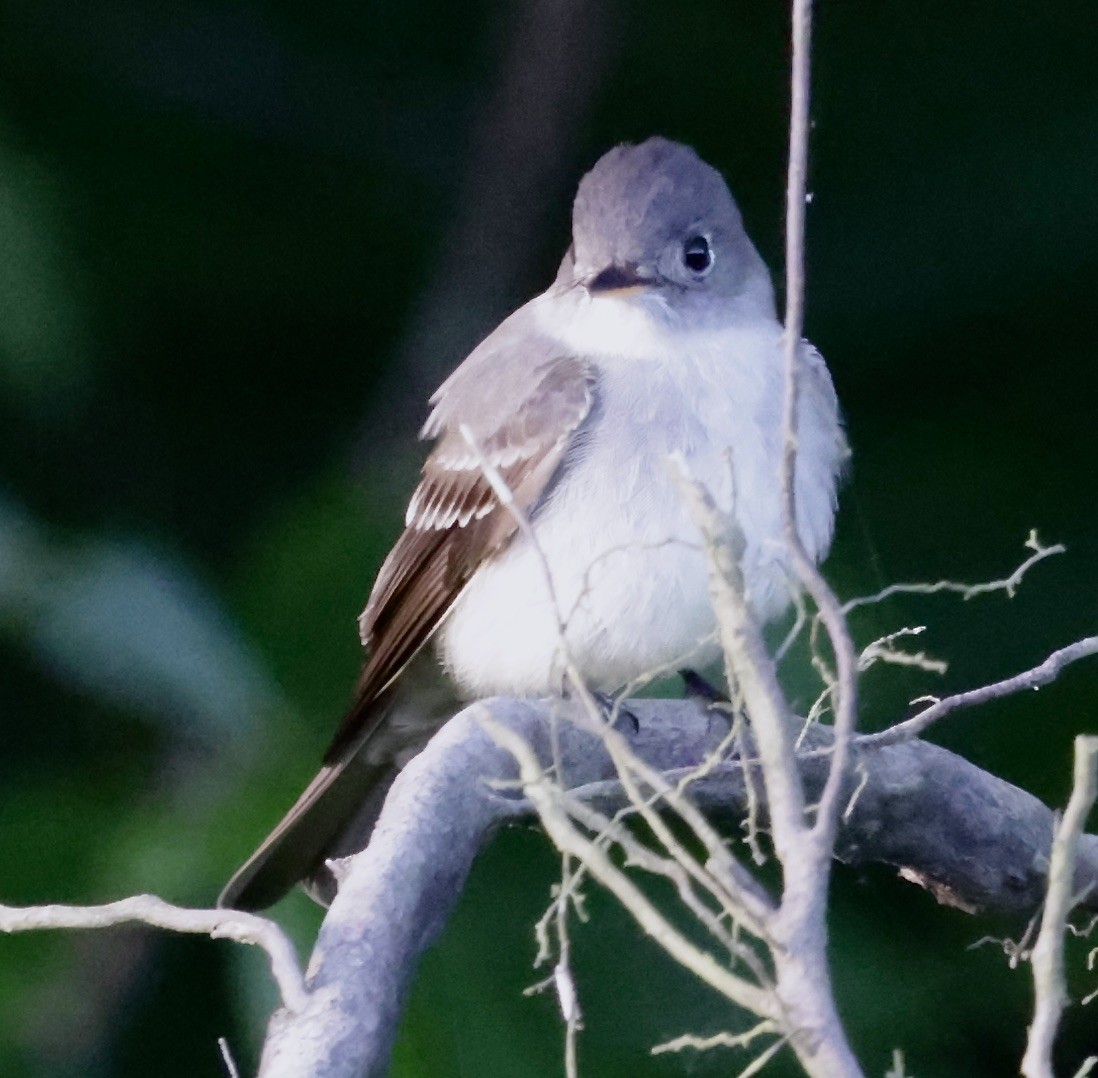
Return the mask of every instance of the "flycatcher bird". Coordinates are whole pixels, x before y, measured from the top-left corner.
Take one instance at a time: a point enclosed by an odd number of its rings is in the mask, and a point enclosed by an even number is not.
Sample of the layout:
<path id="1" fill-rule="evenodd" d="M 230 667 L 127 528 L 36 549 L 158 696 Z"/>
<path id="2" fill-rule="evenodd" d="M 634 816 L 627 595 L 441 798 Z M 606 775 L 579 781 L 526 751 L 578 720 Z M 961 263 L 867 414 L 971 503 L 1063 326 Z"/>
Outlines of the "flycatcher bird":
<path id="1" fill-rule="evenodd" d="M 222 893 L 221 905 L 262 909 L 304 879 L 323 900 L 334 886 L 323 862 L 363 847 L 392 777 L 454 709 L 423 692 L 403 691 L 429 642 L 458 697 L 547 696 L 562 690 L 561 623 L 570 656 L 591 689 L 608 692 L 668 663 L 703 666 L 719 657 L 701 541 L 676 488 L 667 458 L 677 453 L 724 510 L 733 514 L 746 540 L 742 567 L 750 601 L 760 620 L 774 618 L 788 606 L 792 589 L 784 550 L 779 480 L 785 366 L 771 280 L 721 175 L 683 144 L 655 138 L 609 150 L 581 180 L 573 207 L 572 241 L 552 285 L 502 322 L 435 392 L 422 436 L 436 441 L 406 512 L 405 529 L 384 561 L 359 624 L 367 655 L 354 700 L 311 785 Z M 838 475 L 847 452 L 833 386 L 821 355 L 802 341 L 795 496 L 798 527 L 806 551 L 819 560 L 831 544 Z M 532 526 L 522 530 L 486 475 L 487 462 Z"/>

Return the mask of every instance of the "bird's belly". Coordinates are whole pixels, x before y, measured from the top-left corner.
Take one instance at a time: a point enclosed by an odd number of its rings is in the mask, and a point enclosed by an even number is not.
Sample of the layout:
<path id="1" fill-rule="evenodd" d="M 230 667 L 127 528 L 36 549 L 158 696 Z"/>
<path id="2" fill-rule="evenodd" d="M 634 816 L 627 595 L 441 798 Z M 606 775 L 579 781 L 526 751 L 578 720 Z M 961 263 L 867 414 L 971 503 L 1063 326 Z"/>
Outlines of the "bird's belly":
<path id="1" fill-rule="evenodd" d="M 566 663 L 563 648 L 590 688 L 610 690 L 662 670 L 710 663 L 719 654 L 709 593 L 707 564 L 700 537 L 676 487 L 664 451 L 643 462 L 615 467 L 605 460 L 591 460 L 559 490 L 547 510 L 532 521 L 538 548 L 521 532 L 496 559 L 480 568 L 442 626 L 439 637 L 441 658 L 459 687 L 469 695 L 542 695 L 560 691 Z M 774 560 L 779 515 L 776 501 L 752 489 L 751 506 L 741 502 L 738 518 L 749 542 L 743 568 L 754 609 L 764 620 L 781 611 L 788 602 L 783 561 Z M 731 481 L 726 456 L 716 453 L 688 461 L 693 472 L 726 508 L 731 500 Z M 614 483 L 596 481 L 614 475 Z"/>
<path id="2" fill-rule="evenodd" d="M 560 690 L 568 656 L 591 689 L 613 689 L 669 664 L 708 661 L 714 656 L 714 618 L 707 598 L 706 567 L 696 540 L 683 535 L 636 535 L 592 519 L 582 533 L 572 529 L 539 528 L 539 544 L 546 553 L 545 562 L 523 535 L 495 562 L 480 569 L 439 632 L 442 659 L 461 689 L 469 695 L 543 695 Z M 552 576 L 552 591 L 547 584 L 547 566 Z"/>
<path id="3" fill-rule="evenodd" d="M 732 511 L 747 541 L 742 567 L 750 602 L 762 621 L 775 617 L 790 601 L 779 497 L 781 366 L 759 362 L 749 349 L 734 363 L 719 349 L 712 355 L 678 357 L 676 365 L 624 365 L 599 372 L 603 412 L 577 458 L 567 463 L 560 483 L 531 519 L 539 549 L 521 531 L 493 561 L 480 567 L 438 632 L 441 658 L 461 690 L 469 695 L 540 695 L 560 691 L 565 665 L 562 636 L 571 661 L 592 689 L 614 689 L 663 668 L 710 662 L 719 655 L 702 541 L 676 486 L 667 457 L 678 453 L 723 511 Z M 833 470 L 820 483 L 828 521 Z M 768 335 L 763 359 L 775 348 Z"/>

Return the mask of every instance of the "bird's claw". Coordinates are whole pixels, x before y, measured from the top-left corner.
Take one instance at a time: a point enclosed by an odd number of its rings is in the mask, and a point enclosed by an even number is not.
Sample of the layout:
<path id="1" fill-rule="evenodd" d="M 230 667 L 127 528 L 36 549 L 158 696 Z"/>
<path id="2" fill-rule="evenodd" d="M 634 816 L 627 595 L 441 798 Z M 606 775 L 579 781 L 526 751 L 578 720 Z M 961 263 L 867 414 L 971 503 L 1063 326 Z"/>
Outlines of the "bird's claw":
<path id="1" fill-rule="evenodd" d="M 701 700 L 709 704 L 724 703 L 729 703 L 729 697 L 723 693 L 695 670 L 688 668 L 678 670 L 688 697 Z"/>
<path id="2" fill-rule="evenodd" d="M 630 725 L 633 736 L 640 732 L 640 723 L 638 717 L 621 700 L 608 693 L 594 691 L 593 696 L 608 724 L 615 729 L 619 729 L 624 721 Z"/>

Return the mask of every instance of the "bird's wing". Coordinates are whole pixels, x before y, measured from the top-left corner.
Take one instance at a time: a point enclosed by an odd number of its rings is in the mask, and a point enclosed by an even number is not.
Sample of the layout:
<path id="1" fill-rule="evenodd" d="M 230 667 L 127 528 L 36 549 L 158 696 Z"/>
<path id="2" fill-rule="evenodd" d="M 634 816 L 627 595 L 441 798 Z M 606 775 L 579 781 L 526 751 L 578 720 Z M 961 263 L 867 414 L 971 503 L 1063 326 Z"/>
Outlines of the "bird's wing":
<path id="1" fill-rule="evenodd" d="M 563 356 L 545 340 L 527 341 L 532 360 L 481 346 L 431 400 L 435 407 L 423 433 L 438 440 L 407 510 L 405 529 L 382 566 L 359 626 L 369 654 L 356 689 L 355 699 L 326 754 L 327 764 L 339 759 L 368 732 L 374 710 L 372 704 L 431 637 L 478 567 L 504 547 L 518 528 L 513 512 L 500 503 L 483 471 L 481 457 L 468 444 L 460 428 L 469 429 L 479 451 L 505 481 L 519 510 L 531 509 L 546 492 L 577 431 L 590 412 L 596 391 L 593 368 L 579 358 Z"/>
<path id="2" fill-rule="evenodd" d="M 799 354 L 802 364 L 801 393 L 808 407 L 824 418 L 821 428 L 827 432 L 828 442 L 822 455 L 829 464 L 836 481 L 842 479 L 849 464 L 850 449 L 844 428 L 843 419 L 831 375 L 823 356 L 817 348 L 807 340 L 802 339 Z"/>

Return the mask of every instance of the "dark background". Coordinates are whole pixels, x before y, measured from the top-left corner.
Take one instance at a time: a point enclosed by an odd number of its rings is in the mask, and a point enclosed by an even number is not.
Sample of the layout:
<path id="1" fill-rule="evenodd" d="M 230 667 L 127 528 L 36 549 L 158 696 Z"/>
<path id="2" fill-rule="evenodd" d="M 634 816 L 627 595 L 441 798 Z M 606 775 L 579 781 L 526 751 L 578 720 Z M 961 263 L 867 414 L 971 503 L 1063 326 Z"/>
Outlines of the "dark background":
<path id="1" fill-rule="evenodd" d="M 394 2 L 1 0 L 0 30 L 0 900 L 98 902 L 141 891 L 204 906 L 309 778 L 357 672 L 356 615 L 397 525 L 420 455 L 413 438 L 429 390 L 505 312 L 545 285 L 566 245 L 569 198 L 580 175 L 610 144 L 659 132 L 691 143 L 727 175 L 763 256 L 780 271 L 787 110 L 788 15 L 777 0 Z M 816 35 L 807 330 L 831 362 L 855 453 L 828 575 L 846 596 L 899 580 L 1000 577 L 1020 561 L 1030 527 L 1070 552 L 1037 568 L 1017 598 L 907 600 L 857 617 L 860 641 L 905 624 L 930 626 L 920 644 L 952 661 L 945 677 L 874 669 L 864 681 L 864 726 L 896 720 L 914 695 L 972 686 L 1038 662 L 1050 649 L 1095 631 L 1098 501 L 1094 424 L 1098 201 L 1098 28 L 1091 3 L 901 3 L 823 0 Z M 6 938 L 0 958 L 0 1074 L 13 1075 L 218 1075 L 217 1035 L 249 1065 L 274 998 L 261 957 L 235 946 L 135 930 Z M 942 908 L 888 871 L 836 871 L 833 952 L 840 1004 L 868 1073 L 882 1074 L 898 1046 L 917 1077 L 1016 1074 L 1030 1005 L 1029 974 L 977 940 L 1021 930 Z M 553 999 L 520 995 L 534 979 L 532 931 L 557 867 L 544 839 L 532 828 L 504 834 L 483 857 L 448 932 L 423 963 L 393 1069 L 397 1078 L 560 1074 L 561 1036 Z M 674 970 L 609 902 L 594 894 L 591 922 L 577 930 L 577 975 L 588 1023 L 579 1047 L 585 1075 L 735 1074 L 746 1058 L 647 1057 L 648 1046 L 682 1032 L 738 1028 L 717 999 Z M 932 736 L 1057 805 L 1067 797 L 1072 735 L 1094 728 L 1098 667 L 1087 665 L 1042 692 L 948 719 Z M 1098 1046 L 1096 1013 L 1074 1008 L 1062 1046 L 1065 1074 Z M 306 899 L 293 895 L 277 912 L 306 948 L 318 918 Z M 1078 947 L 1070 953 L 1076 995 L 1098 986 Z"/>

